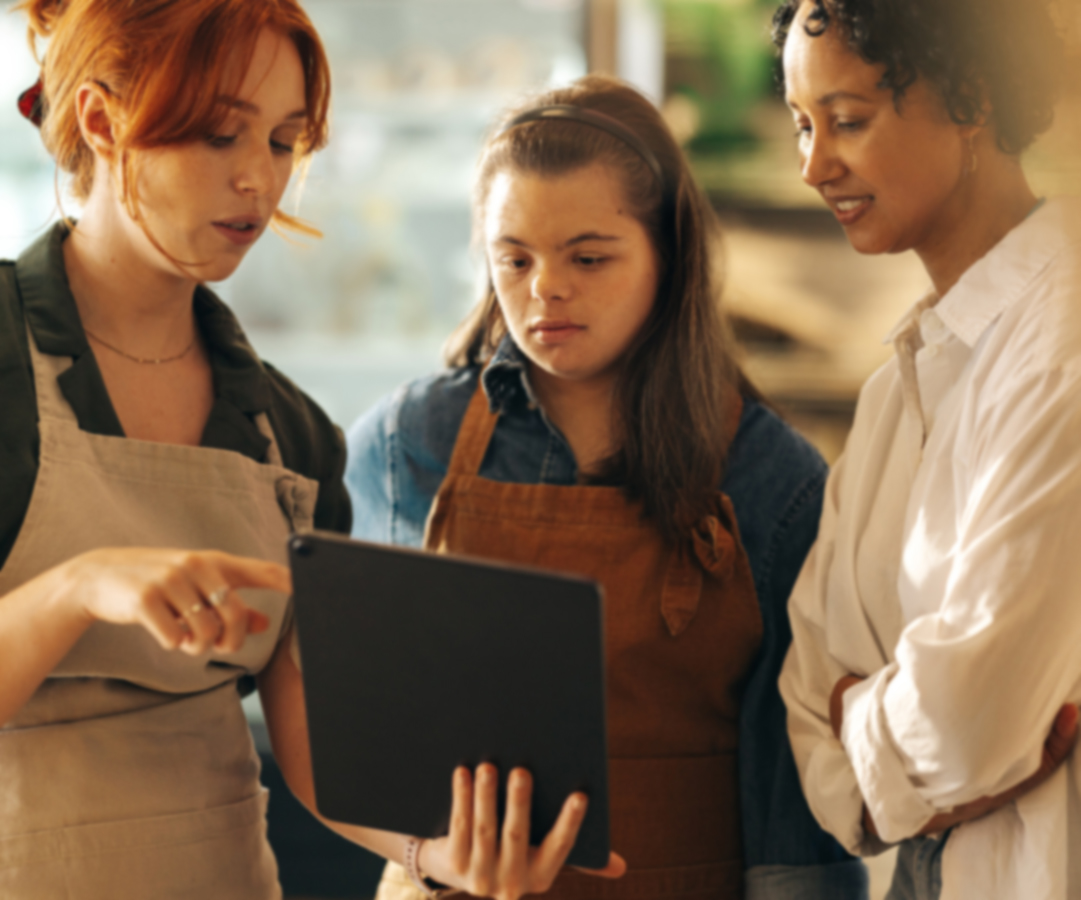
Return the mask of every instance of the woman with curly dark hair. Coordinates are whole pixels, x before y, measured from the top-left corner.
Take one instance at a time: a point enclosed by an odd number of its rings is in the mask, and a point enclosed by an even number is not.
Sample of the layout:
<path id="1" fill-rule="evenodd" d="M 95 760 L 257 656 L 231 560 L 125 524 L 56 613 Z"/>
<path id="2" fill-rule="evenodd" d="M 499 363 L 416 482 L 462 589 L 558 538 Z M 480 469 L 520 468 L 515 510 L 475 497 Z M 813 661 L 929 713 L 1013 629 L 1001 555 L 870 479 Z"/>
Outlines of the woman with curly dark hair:
<path id="1" fill-rule="evenodd" d="M 891 898 L 1081 897 L 1081 760 L 1071 757 L 1081 693 L 1081 602 L 1081 457 L 1081 208 L 1074 201 L 1037 199 L 1018 158 L 1052 122 L 1062 74 L 1063 47 L 1047 0 L 788 0 L 776 15 L 776 40 L 783 49 L 787 101 L 797 124 L 803 178 L 823 195 L 855 249 L 867 254 L 916 251 L 933 285 L 890 335 L 897 355 L 864 385 L 846 452 L 830 477 L 819 536 L 789 603 L 795 637 L 781 677 L 795 757 L 813 814 L 852 852 L 869 854 L 901 842 Z"/>

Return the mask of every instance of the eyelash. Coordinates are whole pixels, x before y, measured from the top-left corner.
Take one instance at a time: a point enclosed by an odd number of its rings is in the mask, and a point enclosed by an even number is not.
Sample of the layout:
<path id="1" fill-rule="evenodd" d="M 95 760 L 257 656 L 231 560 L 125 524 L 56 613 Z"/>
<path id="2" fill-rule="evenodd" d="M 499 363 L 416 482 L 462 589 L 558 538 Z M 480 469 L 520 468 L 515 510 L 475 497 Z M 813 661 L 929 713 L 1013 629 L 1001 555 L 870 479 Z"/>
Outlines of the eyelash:
<path id="1" fill-rule="evenodd" d="M 583 255 L 576 258 L 576 262 L 583 264 L 585 268 L 596 268 L 606 262 L 609 257 L 598 255 Z M 525 258 L 507 258 L 504 264 L 515 270 L 520 271 L 528 262 Z"/>
<path id="2" fill-rule="evenodd" d="M 852 120 L 854 121 L 835 122 L 835 129 L 847 133 L 853 133 L 861 130 L 865 123 L 865 120 Z M 798 126 L 795 132 L 795 138 L 800 139 L 811 134 L 813 129 L 808 125 L 806 126 Z"/>
<path id="3" fill-rule="evenodd" d="M 230 147 L 235 143 L 237 135 L 209 135 L 206 141 L 213 147 L 219 149 L 224 149 Z M 274 152 L 283 155 L 287 154 L 291 156 L 294 152 L 294 147 L 271 139 L 270 144 Z"/>

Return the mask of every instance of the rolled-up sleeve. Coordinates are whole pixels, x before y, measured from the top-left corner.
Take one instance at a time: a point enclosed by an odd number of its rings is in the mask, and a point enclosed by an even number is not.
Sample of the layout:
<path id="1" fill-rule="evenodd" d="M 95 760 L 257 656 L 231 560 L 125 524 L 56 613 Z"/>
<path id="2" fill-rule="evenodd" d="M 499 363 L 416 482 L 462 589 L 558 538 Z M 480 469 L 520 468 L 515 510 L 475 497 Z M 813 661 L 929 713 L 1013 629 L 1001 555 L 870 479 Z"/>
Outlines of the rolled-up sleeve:
<path id="1" fill-rule="evenodd" d="M 1076 699 L 1081 679 L 1081 601 L 1081 377 L 1081 368 L 1073 363 L 1016 380 L 1009 391 L 984 400 L 966 427 L 970 456 L 954 461 L 963 496 L 955 546 L 949 548 L 949 574 L 934 612 L 914 618 L 902 634 L 892 664 L 846 693 L 843 743 L 863 797 L 883 839 L 894 841 L 913 835 L 936 812 L 1011 788 L 1038 769 L 1044 740 L 1062 703 Z M 904 564 L 912 568 L 944 549 L 921 545 L 934 523 L 913 529 Z"/>
<path id="2" fill-rule="evenodd" d="M 862 825 L 863 802 L 857 777 L 843 746 L 833 734 L 829 717 L 829 698 L 836 681 L 849 672 L 829 654 L 826 632 L 826 609 L 829 572 L 834 553 L 839 500 L 847 464 L 843 456 L 834 467 L 827 483 L 817 541 L 809 554 L 794 588 L 789 605 L 792 639 L 779 682 L 788 713 L 788 730 L 802 786 L 810 808 L 818 823 L 835 837 L 849 853 L 866 855 L 882 850 L 882 845 L 865 835 Z"/>

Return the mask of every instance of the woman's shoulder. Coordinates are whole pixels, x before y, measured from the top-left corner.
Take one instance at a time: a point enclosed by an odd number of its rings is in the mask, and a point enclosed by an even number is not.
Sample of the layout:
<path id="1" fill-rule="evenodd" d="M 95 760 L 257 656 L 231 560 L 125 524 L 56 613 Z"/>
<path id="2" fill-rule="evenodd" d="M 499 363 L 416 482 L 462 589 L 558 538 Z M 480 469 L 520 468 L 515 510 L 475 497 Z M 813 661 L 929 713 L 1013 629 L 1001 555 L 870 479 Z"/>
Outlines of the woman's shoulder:
<path id="1" fill-rule="evenodd" d="M 447 370 L 406 383 L 365 413 L 349 428 L 346 482 L 355 510 L 353 536 L 375 541 L 419 546 L 423 538 L 424 523 L 431 503 L 445 475 L 464 414 L 477 385 L 479 370 L 472 368 Z"/>
<path id="2" fill-rule="evenodd" d="M 827 473 L 827 465 L 819 453 L 810 443 L 768 406 L 752 398 L 746 398 L 740 425 L 729 451 L 726 472 L 722 488 L 736 502 L 734 495 L 753 496 L 756 505 L 785 506 L 790 499 L 808 486 L 820 483 Z"/>
<path id="3" fill-rule="evenodd" d="M 322 408 L 287 376 L 265 360 L 260 360 L 266 373 L 270 396 L 270 413 L 277 421 L 275 435 L 279 441 L 284 459 L 292 459 L 294 470 L 308 477 L 317 477 L 325 472 L 336 454 L 340 453 L 344 445 L 341 431 Z"/>
<path id="4" fill-rule="evenodd" d="M 749 398 L 745 400 L 739 429 L 730 449 L 722 490 L 732 501 L 743 542 L 757 576 L 772 570 L 779 545 L 792 557 L 792 567 L 797 567 L 816 536 L 828 468 L 818 451 L 775 412 L 756 400 Z"/>
<path id="5" fill-rule="evenodd" d="M 479 370 L 476 366 L 444 370 L 406 383 L 384 398 L 359 418 L 348 431 L 349 458 L 358 460 L 370 455 L 373 449 L 381 446 L 383 455 L 389 452 L 388 445 L 392 439 L 396 453 L 407 454 L 413 465 L 442 471 L 447 467 L 463 417 L 478 384 Z"/>
<path id="6" fill-rule="evenodd" d="M 320 487 L 315 516 L 316 527 L 348 533 L 351 522 L 350 504 L 342 482 L 346 462 L 345 441 L 342 433 L 321 407 L 288 378 L 269 363 L 262 361 L 270 396 L 268 413 L 285 467 L 318 482 Z"/>

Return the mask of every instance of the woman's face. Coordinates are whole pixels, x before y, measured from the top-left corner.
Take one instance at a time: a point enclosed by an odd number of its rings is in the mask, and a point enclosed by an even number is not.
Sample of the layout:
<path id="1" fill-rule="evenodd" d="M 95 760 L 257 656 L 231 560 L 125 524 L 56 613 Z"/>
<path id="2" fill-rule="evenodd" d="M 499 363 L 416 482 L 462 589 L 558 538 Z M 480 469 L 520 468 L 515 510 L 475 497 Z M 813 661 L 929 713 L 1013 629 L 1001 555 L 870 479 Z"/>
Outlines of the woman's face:
<path id="1" fill-rule="evenodd" d="M 654 246 L 644 226 L 630 213 L 617 178 L 604 166 L 596 164 L 553 178 L 511 170 L 500 172 L 493 179 L 484 209 L 485 241 L 488 262 L 499 305 L 514 341 L 539 372 L 576 383 L 614 377 L 617 365 L 646 322 L 652 310 L 658 285 L 658 263 Z"/>
<path id="2" fill-rule="evenodd" d="M 142 151 L 136 160 L 140 212 L 147 228 L 169 256 L 183 264 L 184 274 L 201 281 L 217 281 L 228 277 L 268 225 L 288 183 L 293 167 L 293 146 L 306 125 L 305 81 L 300 58 L 293 41 L 267 28 L 257 39 L 254 55 L 235 97 L 221 98 L 230 110 L 219 132 L 201 141 Z M 143 247 L 158 265 L 175 273 L 177 267 L 143 238 Z"/>
<path id="3" fill-rule="evenodd" d="M 907 92 L 898 110 L 891 90 L 880 87 L 883 68 L 866 63 L 843 42 L 834 26 L 818 37 L 807 35 L 803 26 L 813 4 L 805 3 L 791 30 L 784 51 L 786 98 L 797 124 L 803 179 L 822 194 L 844 229 L 853 247 L 863 254 L 895 253 L 929 246 L 963 214 L 970 185 L 967 177 L 970 155 L 967 145 L 976 130 L 953 124 L 939 96 L 921 78 Z"/>

